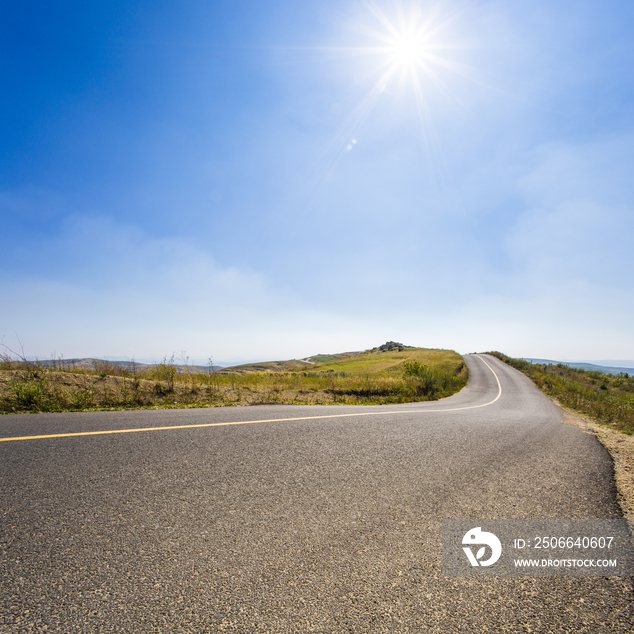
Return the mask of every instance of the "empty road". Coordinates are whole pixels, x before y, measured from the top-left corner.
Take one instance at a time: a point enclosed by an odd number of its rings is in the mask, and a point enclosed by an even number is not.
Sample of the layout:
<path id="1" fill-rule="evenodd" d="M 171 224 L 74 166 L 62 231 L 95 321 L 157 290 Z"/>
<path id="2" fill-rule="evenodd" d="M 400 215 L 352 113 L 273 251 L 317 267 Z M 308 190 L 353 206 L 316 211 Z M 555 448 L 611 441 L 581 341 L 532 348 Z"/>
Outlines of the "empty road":
<path id="1" fill-rule="evenodd" d="M 467 355 L 471 380 L 461 393 L 438 402 L 376 407 L 263 406 L 228 408 L 0 416 L 0 632 L 132 632 L 273 632 L 378 632 L 631 632 L 634 627 L 631 578 L 445 578 L 441 570 L 441 521 L 450 518 L 619 518 L 610 457 L 594 437 L 562 422 L 561 412 L 520 373 L 487 355 Z"/>

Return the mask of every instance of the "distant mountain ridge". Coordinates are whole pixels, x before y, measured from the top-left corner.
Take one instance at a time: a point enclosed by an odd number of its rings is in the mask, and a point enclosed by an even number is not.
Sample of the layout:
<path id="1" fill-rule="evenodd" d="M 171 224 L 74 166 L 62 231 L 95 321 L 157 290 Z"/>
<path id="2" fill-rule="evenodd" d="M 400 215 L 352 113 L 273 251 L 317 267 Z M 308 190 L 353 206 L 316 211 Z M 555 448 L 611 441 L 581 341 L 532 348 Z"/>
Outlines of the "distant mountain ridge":
<path id="1" fill-rule="evenodd" d="M 298 360 L 276 361 L 244 363 L 238 365 L 228 362 L 221 364 L 213 363 L 213 370 L 228 370 L 240 372 L 267 371 L 282 371 L 296 369 L 301 366 L 343 359 L 361 354 L 360 350 L 338 354 L 318 354 Z M 36 362 L 43 367 L 57 367 L 61 366 L 71 369 L 79 369 L 96 370 L 101 364 L 109 364 L 129 370 L 135 367 L 140 371 L 156 368 L 157 363 L 144 363 L 136 361 L 118 360 L 108 357 L 100 358 L 88 357 L 80 358 L 41 360 Z M 615 375 L 622 373 L 634 374 L 634 361 L 622 361 L 623 366 L 607 365 L 582 361 L 562 361 L 538 358 L 523 358 L 529 362 L 535 364 L 557 365 L 561 363 L 569 367 Z M 212 369 L 207 365 L 177 363 L 173 363 L 179 372 L 191 371 L 198 372 L 208 372 Z M 396 350 L 411 347 L 391 342 L 370 351 L 387 351 L 389 345 L 389 350 Z"/>
<path id="2" fill-rule="evenodd" d="M 95 357 L 41 360 L 33 359 L 38 365 L 48 368 L 58 368 L 94 370 L 101 371 L 111 366 L 133 371 L 134 367 L 141 372 L 155 368 L 162 363 L 166 363 L 175 367 L 178 373 L 192 372 L 203 373 L 220 370 L 238 374 L 254 372 L 280 372 L 297 370 L 312 365 L 332 361 L 341 361 L 362 354 L 361 350 L 332 354 L 319 354 L 299 359 L 272 361 L 256 361 L 237 363 L 225 362 L 201 365 L 193 362 L 189 363 L 178 363 L 172 358 L 157 362 L 146 362 L 150 359 L 143 359 L 144 362 L 133 360 L 121 360 L 111 356 L 107 356 L 100 358 Z M 398 342 L 389 341 L 380 346 L 364 351 L 369 353 L 398 352 L 414 348 Z"/>
<path id="3" fill-rule="evenodd" d="M 97 370 L 106 365 L 109 365 L 130 370 L 136 368 L 141 371 L 156 368 L 158 363 L 143 363 L 136 361 L 119 360 L 88 357 L 88 358 L 53 359 L 51 360 L 37 360 L 36 363 L 41 366 L 47 368 L 57 368 Z M 180 371 L 188 370 L 199 372 L 207 372 L 211 369 L 209 365 L 199 365 L 181 364 L 174 362 L 173 365 Z M 217 370 L 223 367 L 213 363 L 213 369 Z"/>
<path id="4" fill-rule="evenodd" d="M 587 362 L 562 361 L 558 361 L 546 359 L 524 358 L 524 360 L 534 364 L 539 364 L 556 365 L 561 363 L 570 367 L 590 371 L 595 371 L 615 375 L 622 373 L 634 374 L 634 362 L 632 363 L 632 367 L 619 367 L 603 365 L 599 365 Z"/>

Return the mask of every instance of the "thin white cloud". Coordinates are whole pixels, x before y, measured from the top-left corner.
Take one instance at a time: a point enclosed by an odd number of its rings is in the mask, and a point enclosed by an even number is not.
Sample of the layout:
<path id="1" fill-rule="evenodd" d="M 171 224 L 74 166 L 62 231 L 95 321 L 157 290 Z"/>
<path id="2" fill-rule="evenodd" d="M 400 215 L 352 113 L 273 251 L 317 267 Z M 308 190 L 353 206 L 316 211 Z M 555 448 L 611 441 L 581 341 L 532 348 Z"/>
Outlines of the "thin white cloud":
<path id="1" fill-rule="evenodd" d="M 159 357 L 183 350 L 193 358 L 284 358 L 374 345 L 372 319 L 360 322 L 355 317 L 309 304 L 302 304 L 290 291 L 275 287 L 259 273 L 233 266 L 223 267 L 193 242 L 179 238 L 156 238 L 131 225 L 118 225 L 108 218 L 74 216 L 67 219 L 58 238 L 48 243 L 43 258 L 56 253 L 65 253 L 64 270 L 36 276 L 4 275 L 3 287 L 11 302 L 5 302 L 0 310 L 1 333 L 11 342 L 17 335 L 25 344 L 25 353 L 46 358 L 53 354 L 66 356 L 115 355 L 134 357 Z"/>

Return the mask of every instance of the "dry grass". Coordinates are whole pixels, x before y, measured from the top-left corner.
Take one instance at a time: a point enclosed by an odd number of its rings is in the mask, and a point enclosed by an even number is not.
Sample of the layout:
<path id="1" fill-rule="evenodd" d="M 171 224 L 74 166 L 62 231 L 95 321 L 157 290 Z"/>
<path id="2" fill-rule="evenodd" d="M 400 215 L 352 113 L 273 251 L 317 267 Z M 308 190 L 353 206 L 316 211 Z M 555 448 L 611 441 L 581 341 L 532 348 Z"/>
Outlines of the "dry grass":
<path id="1" fill-rule="evenodd" d="M 3 358 L 0 373 L 0 411 L 4 413 L 157 407 L 199 407 L 262 404 L 387 404 L 438 399 L 456 392 L 466 384 L 468 373 L 461 357 L 453 351 L 408 348 L 400 352 L 368 352 L 342 355 L 338 358 L 321 363 L 273 362 L 274 371 L 247 371 L 244 366 L 220 371 L 203 373 L 176 367 L 173 356 L 155 367 L 141 372 L 135 367 L 123 369 L 113 364 L 104 363 L 91 370 L 44 368 L 35 363 Z M 414 362 L 419 371 L 407 374 L 406 367 Z"/>

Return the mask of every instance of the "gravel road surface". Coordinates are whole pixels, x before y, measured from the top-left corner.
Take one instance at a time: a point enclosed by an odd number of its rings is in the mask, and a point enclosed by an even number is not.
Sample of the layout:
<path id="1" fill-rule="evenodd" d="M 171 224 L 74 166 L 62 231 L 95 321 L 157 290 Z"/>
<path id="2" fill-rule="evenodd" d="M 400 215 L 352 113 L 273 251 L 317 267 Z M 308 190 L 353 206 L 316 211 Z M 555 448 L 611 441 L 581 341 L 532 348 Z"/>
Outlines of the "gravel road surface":
<path id="1" fill-rule="evenodd" d="M 562 422 L 563 414 L 520 373 L 489 356 L 467 355 L 470 383 L 457 395 L 437 402 L 377 407 L 263 406 L 228 408 L 0 416 L 0 439 L 55 435 L 61 436 L 0 442 L 0 633 L 28 632 L 93 633 L 267 632 L 281 633 L 630 632 L 634 629 L 632 578 L 446 578 L 441 572 L 441 521 L 450 518 L 619 518 L 611 459 L 595 437 Z M 67 434 L 126 429 L 142 431 L 89 435 Z"/>

